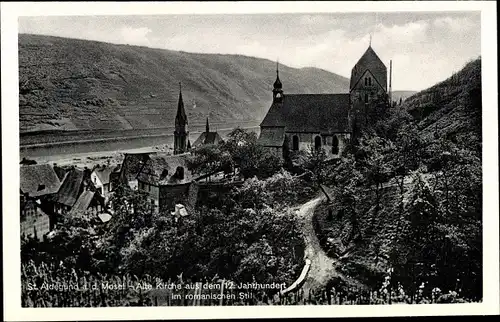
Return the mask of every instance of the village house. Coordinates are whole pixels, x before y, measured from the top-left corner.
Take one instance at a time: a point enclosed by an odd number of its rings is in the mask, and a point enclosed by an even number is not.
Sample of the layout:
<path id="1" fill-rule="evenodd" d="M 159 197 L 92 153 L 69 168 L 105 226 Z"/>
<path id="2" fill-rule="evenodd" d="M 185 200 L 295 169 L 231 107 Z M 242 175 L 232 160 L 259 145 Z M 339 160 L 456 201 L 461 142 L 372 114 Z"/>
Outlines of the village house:
<path id="1" fill-rule="evenodd" d="M 69 212 L 69 215 L 73 216 L 77 215 L 84 216 L 88 218 L 101 218 L 100 214 L 106 213 L 106 209 L 104 206 L 104 198 L 100 195 L 98 191 L 85 190 L 78 198 Z"/>
<path id="2" fill-rule="evenodd" d="M 270 109 L 260 125 L 260 134 L 258 142 L 278 157 L 285 158 L 289 151 L 294 151 L 314 149 L 324 149 L 328 158 L 339 158 L 350 141 L 351 137 L 367 120 L 373 103 L 379 98 L 387 94 L 387 69 L 370 45 L 362 56 L 352 69 L 349 92 L 338 94 L 285 94 L 283 88 L 278 69 L 276 71 L 277 75 L 273 87 L 273 99 Z"/>
<path id="3" fill-rule="evenodd" d="M 59 190 L 61 183 L 54 169 L 49 164 L 36 164 L 34 165 L 24 165 L 20 167 L 20 191 L 22 195 L 32 198 L 39 199 L 43 199 L 55 194 Z"/>
<path id="4" fill-rule="evenodd" d="M 45 213 L 40 207 L 38 203 L 33 199 L 22 199 L 20 207 L 21 207 L 21 212 L 20 221 L 21 225 L 20 230 L 22 236 L 35 238 L 41 241 L 46 234 L 50 232 L 51 228 L 50 222 L 50 216 Z"/>
<path id="5" fill-rule="evenodd" d="M 187 158 L 190 154 L 186 154 L 176 155 L 152 154 L 149 159 L 141 169 L 137 177 L 139 190 L 143 191 L 148 193 L 149 199 L 154 210 L 158 211 L 162 209 L 172 209 L 178 203 L 182 203 L 187 199 L 190 185 L 193 180 L 193 176 L 187 167 Z"/>
<path id="6" fill-rule="evenodd" d="M 125 153 L 124 158 L 121 165 L 114 169 L 114 171 L 110 173 L 110 185 L 114 187 L 120 184 L 128 185 L 132 190 L 137 190 L 138 186 L 137 180 L 137 176 L 139 172 L 149 158 L 150 153 Z"/>
<path id="7" fill-rule="evenodd" d="M 75 168 L 73 168 L 66 173 L 63 181 L 59 189 L 52 199 L 55 214 L 62 216 L 76 212 L 83 213 L 91 212 L 94 210 L 100 212 L 105 209 L 104 199 L 97 190 L 90 179 L 90 172 L 88 169 L 82 170 Z"/>
<path id="8" fill-rule="evenodd" d="M 47 212 L 50 207 L 49 199 L 58 191 L 61 184 L 55 172 L 51 166 L 46 164 L 36 165 L 24 165 L 20 167 L 20 213 L 21 235 L 34 237 L 42 240 L 44 235 L 48 233 L 54 224 L 54 220 Z"/>
<path id="9" fill-rule="evenodd" d="M 97 190 L 104 198 L 108 198 L 113 188 L 112 184 L 110 180 L 110 176 L 116 168 L 116 166 L 112 166 L 106 165 L 100 166 L 98 165 L 92 170 L 91 175 L 91 180 Z"/>

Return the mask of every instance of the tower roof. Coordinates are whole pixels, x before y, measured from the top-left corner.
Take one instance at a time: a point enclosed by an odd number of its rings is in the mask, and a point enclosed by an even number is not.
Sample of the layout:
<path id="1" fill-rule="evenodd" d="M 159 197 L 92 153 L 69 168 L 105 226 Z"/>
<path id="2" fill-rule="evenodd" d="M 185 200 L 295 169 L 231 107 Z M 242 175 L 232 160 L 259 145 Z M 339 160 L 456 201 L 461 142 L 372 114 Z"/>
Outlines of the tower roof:
<path id="1" fill-rule="evenodd" d="M 273 86 L 275 90 L 276 89 L 282 89 L 282 84 L 279 78 L 279 75 L 278 64 L 277 62 L 276 71 L 277 76 Z"/>
<path id="2" fill-rule="evenodd" d="M 370 45 L 352 69 L 350 83 L 350 89 L 352 90 L 354 86 L 358 83 L 359 79 L 362 77 L 366 70 L 370 70 L 371 73 L 376 77 L 378 82 L 387 90 L 387 68 Z"/>
<path id="3" fill-rule="evenodd" d="M 176 125 L 184 125 L 188 123 L 183 101 L 182 94 L 182 90 L 181 83 L 179 83 L 179 92 L 178 107 L 175 122 L 176 120 Z"/>

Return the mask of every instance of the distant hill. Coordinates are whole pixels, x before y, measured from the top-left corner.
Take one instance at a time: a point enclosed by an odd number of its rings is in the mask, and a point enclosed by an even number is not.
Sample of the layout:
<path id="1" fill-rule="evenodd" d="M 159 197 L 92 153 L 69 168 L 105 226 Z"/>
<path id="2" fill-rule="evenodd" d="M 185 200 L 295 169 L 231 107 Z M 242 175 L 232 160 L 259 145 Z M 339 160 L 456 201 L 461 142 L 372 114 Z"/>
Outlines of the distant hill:
<path id="1" fill-rule="evenodd" d="M 261 121 L 270 105 L 272 85 L 275 79 L 276 63 L 269 60 L 236 55 L 198 54 L 142 47 L 46 36 L 20 34 L 19 39 L 19 91 L 20 131 L 53 130 L 132 129 L 160 128 L 172 126 L 176 109 L 180 81 L 182 85 L 185 106 L 191 124 L 203 123 L 208 111 L 213 122 L 240 121 Z M 348 91 L 349 82 L 347 78 L 316 68 L 297 69 L 280 65 L 280 76 L 286 93 L 339 93 Z"/>
<path id="2" fill-rule="evenodd" d="M 415 119 L 421 132 L 424 137 L 436 136 L 443 136 L 455 141 L 460 141 L 474 150 L 480 152 L 482 132 L 482 107 L 481 84 L 481 59 L 479 58 L 466 64 L 464 68 L 447 79 L 435 85 L 408 98 L 402 105 Z"/>

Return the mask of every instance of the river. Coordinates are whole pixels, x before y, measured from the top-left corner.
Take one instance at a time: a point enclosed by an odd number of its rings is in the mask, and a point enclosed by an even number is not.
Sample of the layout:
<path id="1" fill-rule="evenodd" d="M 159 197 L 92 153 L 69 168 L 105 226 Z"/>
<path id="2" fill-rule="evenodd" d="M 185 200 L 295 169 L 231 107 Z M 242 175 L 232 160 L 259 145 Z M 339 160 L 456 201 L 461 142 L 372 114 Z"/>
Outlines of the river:
<path id="1" fill-rule="evenodd" d="M 58 132 L 47 133 L 21 134 L 20 141 L 20 158 L 25 157 L 29 159 L 35 159 L 54 160 L 76 156 L 106 154 L 106 153 L 132 151 L 151 147 L 168 145 L 173 147 L 173 129 L 169 128 L 165 129 L 134 130 L 118 131 L 109 130 L 93 131 L 80 131 L 56 133 Z M 215 130 L 224 138 L 232 130 L 238 126 L 248 131 L 253 131 L 259 134 L 259 128 L 254 121 L 253 123 L 223 124 L 211 125 L 211 131 Z M 205 129 L 205 125 L 195 125 L 190 127 L 190 140 L 192 144 Z"/>

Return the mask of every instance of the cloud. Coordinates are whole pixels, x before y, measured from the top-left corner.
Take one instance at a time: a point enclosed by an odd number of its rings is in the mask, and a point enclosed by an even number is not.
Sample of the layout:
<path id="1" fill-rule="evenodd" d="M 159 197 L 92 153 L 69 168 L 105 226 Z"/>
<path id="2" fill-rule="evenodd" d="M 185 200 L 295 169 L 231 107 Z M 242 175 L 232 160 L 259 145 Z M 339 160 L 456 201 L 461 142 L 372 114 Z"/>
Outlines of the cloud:
<path id="1" fill-rule="evenodd" d="M 397 46 L 413 44 L 417 42 L 422 42 L 426 40 L 427 32 L 429 28 L 429 23 L 426 21 L 417 21 L 399 25 L 387 26 L 383 24 L 377 24 L 376 31 L 373 36 L 374 40 L 378 44 L 382 46 Z"/>
<path id="2" fill-rule="evenodd" d="M 358 14 L 253 15 L 178 16 L 172 15 L 126 18 L 113 16 L 103 17 L 30 17 L 19 20 L 20 32 L 30 32 L 103 41 L 114 43 L 148 46 L 189 52 L 206 53 L 238 54 L 275 60 L 279 57 L 280 63 L 293 67 L 316 67 L 349 77 L 353 66 L 368 47 L 370 32 L 372 36 L 372 46 L 387 67 L 391 58 L 394 66 L 393 81 L 394 89 L 422 89 L 448 77 L 452 72 L 460 69 L 465 62 L 480 55 L 480 15 L 476 13 L 459 14 L 449 13 L 391 13 L 375 15 L 368 13 Z"/>
<path id="3" fill-rule="evenodd" d="M 464 32 L 468 31 L 476 27 L 476 24 L 470 19 L 466 17 L 454 18 L 448 16 L 446 17 L 441 17 L 434 20 L 434 25 L 439 28 L 446 28 L 455 33 Z"/>

